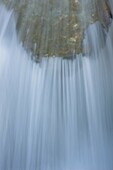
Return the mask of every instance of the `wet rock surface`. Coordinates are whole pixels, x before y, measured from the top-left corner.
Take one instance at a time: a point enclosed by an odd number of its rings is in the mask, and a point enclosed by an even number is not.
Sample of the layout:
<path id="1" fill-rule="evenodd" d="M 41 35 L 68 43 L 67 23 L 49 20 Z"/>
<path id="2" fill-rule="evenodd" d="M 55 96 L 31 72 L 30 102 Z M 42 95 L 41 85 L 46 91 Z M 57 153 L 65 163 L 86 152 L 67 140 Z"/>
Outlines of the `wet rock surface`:
<path id="1" fill-rule="evenodd" d="M 103 26 L 107 29 L 110 22 L 110 16 L 112 19 L 112 15 L 110 11 L 109 4 L 106 0 L 86 0 L 84 3 L 80 0 L 45 0 L 23 0 L 25 1 L 19 0 L 2 0 L 5 5 L 9 8 L 13 8 L 17 17 L 17 29 L 20 40 L 23 44 L 26 49 L 32 51 L 33 55 L 37 58 L 44 56 L 61 56 L 66 57 L 75 56 L 76 54 L 83 53 L 83 45 L 84 31 L 88 25 L 93 23 L 99 20 Z M 101 5 L 101 11 L 99 9 Z"/>

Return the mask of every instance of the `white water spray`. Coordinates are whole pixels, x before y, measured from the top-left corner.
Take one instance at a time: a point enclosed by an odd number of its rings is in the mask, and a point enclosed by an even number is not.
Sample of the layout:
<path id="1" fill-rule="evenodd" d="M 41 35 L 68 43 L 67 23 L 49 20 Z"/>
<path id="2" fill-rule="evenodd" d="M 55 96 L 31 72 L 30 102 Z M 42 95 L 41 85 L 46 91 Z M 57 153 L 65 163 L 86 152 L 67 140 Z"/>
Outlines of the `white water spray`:
<path id="1" fill-rule="evenodd" d="M 103 41 L 104 41 L 102 28 L 98 22 L 89 26 L 86 32 L 84 41 L 85 47 L 89 47 L 84 57 L 80 54 L 74 60 L 66 60 L 57 57 L 53 58 L 42 58 L 41 62 L 37 64 L 33 62 L 18 42 L 15 27 L 15 23 L 12 12 L 7 12 L 5 8 L 1 5 L 0 10 L 1 12 L 0 17 L 0 45 L 0 170 L 113 170 L 113 38 L 113 26 L 112 24 L 107 37 L 106 43 L 104 46 Z"/>

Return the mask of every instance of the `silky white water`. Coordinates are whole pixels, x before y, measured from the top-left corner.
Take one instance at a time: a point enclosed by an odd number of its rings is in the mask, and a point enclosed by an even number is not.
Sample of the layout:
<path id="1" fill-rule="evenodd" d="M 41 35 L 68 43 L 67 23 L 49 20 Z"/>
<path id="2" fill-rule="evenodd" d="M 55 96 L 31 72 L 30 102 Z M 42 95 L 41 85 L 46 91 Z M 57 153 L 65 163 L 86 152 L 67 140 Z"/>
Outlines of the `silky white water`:
<path id="1" fill-rule="evenodd" d="M 112 24 L 108 34 L 104 31 L 101 25 L 97 22 L 89 26 L 85 34 L 84 47 L 85 45 L 85 56 L 79 55 L 74 59 L 66 60 L 58 57 L 50 58 L 42 58 L 40 63 L 34 63 L 18 41 L 15 26 L 15 22 L 12 11 L 8 11 L 2 6 L 0 6 L 0 88 L 0 170 L 113 170 L 113 24 Z M 105 41 L 104 35 L 106 38 L 106 44 Z"/>

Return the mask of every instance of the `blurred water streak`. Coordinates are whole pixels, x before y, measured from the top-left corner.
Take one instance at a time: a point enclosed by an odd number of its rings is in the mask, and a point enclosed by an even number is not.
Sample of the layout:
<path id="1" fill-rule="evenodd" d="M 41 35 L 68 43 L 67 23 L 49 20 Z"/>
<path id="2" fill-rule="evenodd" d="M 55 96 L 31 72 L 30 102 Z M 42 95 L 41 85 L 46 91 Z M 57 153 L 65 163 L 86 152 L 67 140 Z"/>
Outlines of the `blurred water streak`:
<path id="1" fill-rule="evenodd" d="M 42 58 L 40 63 L 36 63 L 31 60 L 29 56 L 24 50 L 18 41 L 16 33 L 14 17 L 11 11 L 8 12 L 2 5 L 0 8 L 0 34 L 0 170 L 113 170 L 113 37 L 113 26 L 112 24 L 107 37 L 106 44 L 103 43 L 104 39 L 102 28 L 98 22 L 89 26 L 85 34 L 84 47 L 85 45 L 85 56 L 79 55 L 74 60 L 66 60 L 62 58 Z"/>

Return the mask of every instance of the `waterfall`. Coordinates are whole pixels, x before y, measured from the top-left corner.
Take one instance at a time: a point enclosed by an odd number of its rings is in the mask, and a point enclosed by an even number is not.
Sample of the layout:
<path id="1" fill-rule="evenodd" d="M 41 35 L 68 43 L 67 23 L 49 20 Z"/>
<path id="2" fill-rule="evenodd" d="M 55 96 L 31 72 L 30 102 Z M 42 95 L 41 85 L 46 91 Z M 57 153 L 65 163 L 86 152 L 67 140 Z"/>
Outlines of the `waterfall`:
<path id="1" fill-rule="evenodd" d="M 44 56 L 39 63 L 35 63 L 23 48 L 19 41 L 17 36 L 14 15 L 12 11 L 7 11 L 4 6 L 0 6 L 0 72 L 0 170 L 113 170 L 113 25 L 112 23 L 108 33 L 103 29 L 99 22 L 92 24 L 86 29 L 84 43 L 85 51 L 84 55 L 80 54 L 76 56 L 76 58 L 69 60 L 57 57 L 44 58 Z"/>

